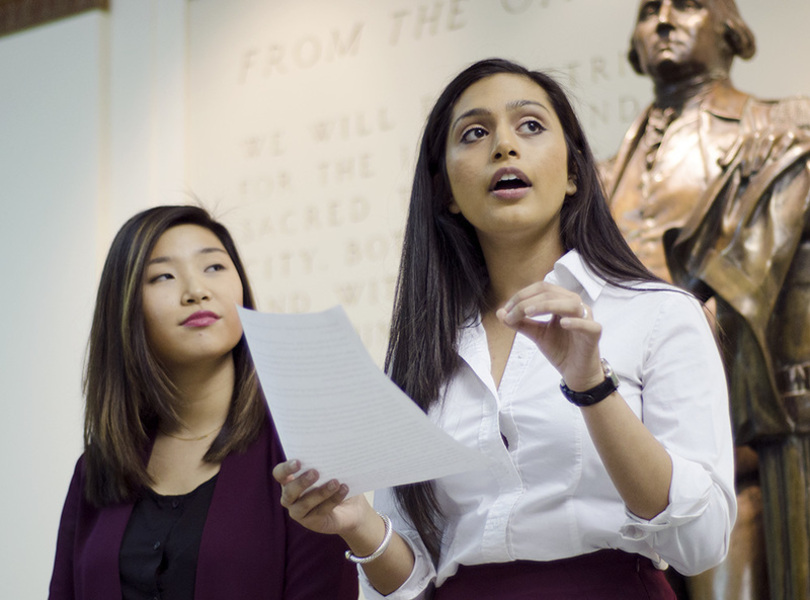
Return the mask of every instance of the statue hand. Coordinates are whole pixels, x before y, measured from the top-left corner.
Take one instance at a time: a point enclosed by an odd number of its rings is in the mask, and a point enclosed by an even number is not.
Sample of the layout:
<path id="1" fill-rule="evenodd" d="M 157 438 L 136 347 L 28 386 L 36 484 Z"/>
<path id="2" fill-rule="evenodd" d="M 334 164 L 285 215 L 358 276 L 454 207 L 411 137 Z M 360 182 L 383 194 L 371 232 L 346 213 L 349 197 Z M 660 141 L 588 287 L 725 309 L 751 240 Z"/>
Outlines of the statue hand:
<path id="1" fill-rule="evenodd" d="M 797 140 L 797 133 L 795 129 L 776 126 L 771 125 L 762 130 L 746 134 L 739 137 L 725 155 L 718 160 L 718 164 L 725 169 L 735 160 L 739 160 L 742 177 L 749 178 L 763 168 L 769 161 L 776 160 L 786 152 Z"/>

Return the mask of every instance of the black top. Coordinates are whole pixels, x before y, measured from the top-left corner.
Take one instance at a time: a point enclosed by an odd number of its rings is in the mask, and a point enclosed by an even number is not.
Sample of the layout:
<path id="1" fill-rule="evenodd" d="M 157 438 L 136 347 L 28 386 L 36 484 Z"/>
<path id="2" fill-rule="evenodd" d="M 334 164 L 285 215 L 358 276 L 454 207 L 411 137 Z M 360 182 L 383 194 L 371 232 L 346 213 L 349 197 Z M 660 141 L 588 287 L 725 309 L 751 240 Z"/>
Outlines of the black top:
<path id="1" fill-rule="evenodd" d="M 123 600 L 193 600 L 196 574 L 197 558 L 203 530 L 217 479 L 216 475 L 188 494 L 173 496 L 163 496 L 148 488 L 142 498 L 135 503 L 122 542 L 119 557 L 120 576 Z"/>

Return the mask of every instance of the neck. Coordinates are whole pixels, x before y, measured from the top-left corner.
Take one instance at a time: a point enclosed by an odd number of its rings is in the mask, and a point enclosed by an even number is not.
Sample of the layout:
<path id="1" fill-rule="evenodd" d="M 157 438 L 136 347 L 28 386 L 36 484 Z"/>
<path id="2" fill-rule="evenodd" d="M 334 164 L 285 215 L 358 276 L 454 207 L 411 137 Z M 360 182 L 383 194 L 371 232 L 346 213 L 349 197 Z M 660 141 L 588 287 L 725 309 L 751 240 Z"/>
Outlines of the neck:
<path id="1" fill-rule="evenodd" d="M 551 240 L 546 236 L 541 239 L 531 242 L 508 241 L 490 242 L 482 240 L 481 244 L 490 279 L 489 304 L 491 308 L 496 309 L 500 307 L 516 293 L 527 286 L 540 281 L 551 271 L 555 263 L 564 253 L 558 235 Z"/>
<path id="2" fill-rule="evenodd" d="M 701 102 L 717 85 L 726 84 L 729 80 L 727 71 L 719 71 L 708 73 L 704 73 L 676 81 L 655 81 L 655 105 L 662 108 L 673 108 L 679 111 L 689 104 Z"/>
<path id="3" fill-rule="evenodd" d="M 185 436 L 193 436 L 207 434 L 223 424 L 227 417 L 233 392 L 235 379 L 235 370 L 232 354 L 231 353 L 212 363 L 185 368 L 173 368 L 171 378 L 177 389 L 177 396 L 174 408 L 178 417 L 178 423 L 174 425 L 168 424 L 160 424 L 167 433 Z"/>

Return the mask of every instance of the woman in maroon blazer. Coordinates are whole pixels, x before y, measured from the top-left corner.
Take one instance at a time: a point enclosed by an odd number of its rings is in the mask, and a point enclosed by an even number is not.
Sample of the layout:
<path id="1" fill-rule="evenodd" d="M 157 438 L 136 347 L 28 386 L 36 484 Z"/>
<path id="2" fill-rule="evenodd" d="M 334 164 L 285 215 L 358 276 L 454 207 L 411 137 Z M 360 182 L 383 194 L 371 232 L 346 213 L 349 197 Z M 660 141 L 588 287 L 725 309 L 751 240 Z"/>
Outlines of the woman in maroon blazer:
<path id="1" fill-rule="evenodd" d="M 270 472 L 284 458 L 248 355 L 235 305 L 254 306 L 244 269 L 229 232 L 202 209 L 191 206 L 165 206 L 142 211 L 127 222 L 115 237 L 103 270 L 90 337 L 85 380 L 85 452 L 78 462 L 63 510 L 50 589 L 50 599 L 213 599 L 357 600 L 357 571 L 343 558 L 343 542 L 311 532 L 291 520 L 279 503 L 280 489 Z"/>

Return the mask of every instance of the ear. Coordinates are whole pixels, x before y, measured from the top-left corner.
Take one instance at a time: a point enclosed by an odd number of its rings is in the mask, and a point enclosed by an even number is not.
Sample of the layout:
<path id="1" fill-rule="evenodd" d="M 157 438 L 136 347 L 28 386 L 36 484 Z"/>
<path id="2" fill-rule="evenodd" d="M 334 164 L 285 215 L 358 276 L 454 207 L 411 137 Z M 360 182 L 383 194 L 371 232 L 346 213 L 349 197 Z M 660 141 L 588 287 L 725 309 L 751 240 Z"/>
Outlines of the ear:
<path id="1" fill-rule="evenodd" d="M 450 203 L 449 201 L 448 209 L 451 214 L 459 214 L 462 212 L 461 211 L 459 207 L 454 198 L 451 198 Z"/>
<path id="2" fill-rule="evenodd" d="M 570 196 L 576 193 L 577 190 L 576 179 L 574 176 L 569 176 L 566 187 L 566 196 Z"/>

